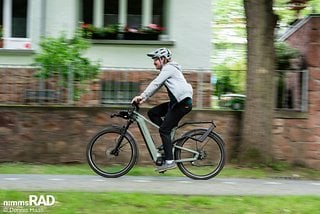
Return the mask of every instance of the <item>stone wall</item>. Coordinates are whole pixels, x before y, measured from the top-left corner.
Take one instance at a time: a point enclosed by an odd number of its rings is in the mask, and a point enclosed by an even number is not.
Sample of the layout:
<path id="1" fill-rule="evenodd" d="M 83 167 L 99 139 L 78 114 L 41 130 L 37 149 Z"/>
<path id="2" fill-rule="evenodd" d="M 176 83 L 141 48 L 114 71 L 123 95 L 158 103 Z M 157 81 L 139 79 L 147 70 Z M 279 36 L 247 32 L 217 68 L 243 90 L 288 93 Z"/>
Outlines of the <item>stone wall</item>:
<path id="1" fill-rule="evenodd" d="M 61 163 L 86 162 L 85 152 L 86 146 L 89 141 L 94 134 L 108 125 L 115 124 L 124 124 L 125 120 L 117 118 L 112 119 L 107 115 L 117 111 L 119 108 L 87 107 L 22 107 L 0 107 L 0 162 L 13 161 L 49 163 Z M 241 112 L 216 111 L 208 110 L 194 110 L 185 117 L 183 121 L 209 121 L 214 120 L 217 126 L 216 131 L 222 136 L 226 143 L 227 153 L 230 156 L 234 147 L 238 141 L 240 132 L 240 120 Z M 139 144 L 140 154 L 139 163 L 151 163 L 151 159 L 145 147 L 144 142 L 137 126 L 133 125 L 130 130 L 136 138 Z M 153 128 L 151 131 L 157 144 L 161 143 L 158 131 Z M 193 127 L 189 126 L 178 132 L 178 136 Z M 146 115 L 146 109 L 142 109 L 141 112 Z M 202 127 L 207 125 L 201 125 Z"/>
<path id="2" fill-rule="evenodd" d="M 303 54 L 306 61 L 309 74 L 308 80 L 308 109 L 306 113 L 293 112 L 293 117 L 280 117 L 274 121 L 274 142 L 275 156 L 279 159 L 285 160 L 291 163 L 307 166 L 313 168 L 320 169 L 320 16 L 311 15 L 308 19 L 306 23 L 299 28 L 286 39 L 286 42 L 292 46 L 299 49 Z M 304 116 L 299 118 L 299 114 Z"/>
<path id="3" fill-rule="evenodd" d="M 61 163 L 86 162 L 85 155 L 86 145 L 94 134 L 105 127 L 112 124 L 116 124 L 120 125 L 125 123 L 123 119 L 115 118 L 111 119 L 108 115 L 119 110 L 119 108 L 89 107 L 38 107 L 14 106 L 8 107 L 0 106 L 0 162 L 17 161 L 37 163 Z M 273 152 L 275 159 L 316 169 L 320 169 L 320 125 L 318 117 L 311 117 L 305 116 L 293 119 L 299 112 L 289 116 L 278 112 L 273 124 L 273 131 L 274 135 L 273 142 Z M 183 121 L 207 121 L 214 120 L 217 126 L 215 131 L 220 134 L 226 143 L 227 159 L 228 161 L 235 157 L 237 148 L 240 141 L 241 127 L 241 111 L 194 110 L 184 118 Z M 140 153 L 139 164 L 150 164 L 152 163 L 138 128 L 135 124 L 130 130 L 136 138 L 139 144 Z M 157 130 L 152 127 L 151 132 L 156 142 L 159 146 L 161 142 Z M 184 131 L 190 130 L 193 126 L 188 126 L 178 132 L 178 137 Z M 147 107 L 140 111 L 146 116 Z"/>

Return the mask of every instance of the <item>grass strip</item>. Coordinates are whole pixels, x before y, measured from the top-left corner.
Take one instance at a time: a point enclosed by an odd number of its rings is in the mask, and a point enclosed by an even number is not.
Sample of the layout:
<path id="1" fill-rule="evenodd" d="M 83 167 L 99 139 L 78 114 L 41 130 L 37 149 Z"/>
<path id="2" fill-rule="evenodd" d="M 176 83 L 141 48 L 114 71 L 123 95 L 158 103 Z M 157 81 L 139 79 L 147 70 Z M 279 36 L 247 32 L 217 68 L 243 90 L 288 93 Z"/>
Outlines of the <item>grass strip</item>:
<path id="1" fill-rule="evenodd" d="M 131 193 L 107 192 L 109 193 L 67 192 L 24 192 L 0 190 L 0 201 L 2 204 L 0 212 L 9 213 L 8 206 L 3 206 L 4 201 L 27 201 L 30 195 L 52 195 L 55 199 L 55 205 L 48 207 L 41 206 L 39 207 L 34 207 L 32 211 L 35 213 L 41 211 L 41 213 L 67 214 L 83 214 L 90 213 L 100 214 L 111 213 L 115 214 L 149 213 L 171 214 L 188 213 L 222 213 L 220 214 L 244 213 L 318 213 L 320 205 L 320 197 L 314 196 L 255 196 L 196 196 L 174 195 L 159 195 L 153 194 Z M 31 208 L 27 206 L 15 207 L 13 206 L 10 213 L 18 213 Z"/>

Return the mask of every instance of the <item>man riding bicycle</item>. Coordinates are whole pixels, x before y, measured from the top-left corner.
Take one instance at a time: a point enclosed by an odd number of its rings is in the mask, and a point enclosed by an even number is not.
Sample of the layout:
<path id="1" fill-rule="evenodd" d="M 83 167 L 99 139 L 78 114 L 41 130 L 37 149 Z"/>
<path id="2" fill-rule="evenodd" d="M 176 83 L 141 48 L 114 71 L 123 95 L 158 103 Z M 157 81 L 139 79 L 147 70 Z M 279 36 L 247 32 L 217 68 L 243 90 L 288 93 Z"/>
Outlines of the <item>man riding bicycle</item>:
<path id="1" fill-rule="evenodd" d="M 157 172 L 163 172 L 170 169 L 176 168 L 176 164 L 174 161 L 172 150 L 171 133 L 172 129 L 176 126 L 183 117 L 192 110 L 192 99 L 193 91 L 192 86 L 188 83 L 183 75 L 182 70 L 180 65 L 173 61 L 171 57 L 172 55 L 171 51 L 166 48 L 160 48 L 146 55 L 153 59 L 155 68 L 160 71 L 159 75 L 155 78 L 139 96 L 135 96 L 131 101 L 141 105 L 144 102 L 150 97 L 160 88 L 164 85 L 166 87 L 168 95 L 170 101 L 163 103 L 152 108 L 148 111 L 148 115 L 151 121 L 159 126 L 159 130 L 165 155 L 165 163 L 157 168 Z"/>

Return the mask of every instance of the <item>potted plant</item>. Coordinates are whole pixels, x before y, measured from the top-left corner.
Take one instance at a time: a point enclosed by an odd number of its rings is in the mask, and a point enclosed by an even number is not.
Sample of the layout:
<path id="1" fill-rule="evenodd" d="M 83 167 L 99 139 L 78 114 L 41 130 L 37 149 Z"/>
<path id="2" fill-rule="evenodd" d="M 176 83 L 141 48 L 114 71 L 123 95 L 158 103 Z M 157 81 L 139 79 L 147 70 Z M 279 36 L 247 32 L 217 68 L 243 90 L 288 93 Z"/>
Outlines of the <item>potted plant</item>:
<path id="1" fill-rule="evenodd" d="M 160 35 L 164 29 L 163 27 L 159 26 L 156 24 L 150 24 L 147 26 L 143 27 L 136 29 L 137 28 L 132 28 L 126 27 L 125 30 L 124 35 L 124 39 L 129 40 L 158 40 Z"/>
<path id="2" fill-rule="evenodd" d="M 83 38 L 90 39 L 92 38 L 92 34 L 94 29 L 94 26 L 90 24 L 84 23 L 83 22 L 80 26 L 81 35 Z"/>
<path id="3" fill-rule="evenodd" d="M 99 28 L 94 26 L 90 24 L 82 24 L 81 27 L 82 31 L 82 35 L 84 38 L 91 39 L 107 39 L 112 40 L 117 39 L 119 30 L 119 26 L 117 25 L 110 25 L 106 27 Z"/>

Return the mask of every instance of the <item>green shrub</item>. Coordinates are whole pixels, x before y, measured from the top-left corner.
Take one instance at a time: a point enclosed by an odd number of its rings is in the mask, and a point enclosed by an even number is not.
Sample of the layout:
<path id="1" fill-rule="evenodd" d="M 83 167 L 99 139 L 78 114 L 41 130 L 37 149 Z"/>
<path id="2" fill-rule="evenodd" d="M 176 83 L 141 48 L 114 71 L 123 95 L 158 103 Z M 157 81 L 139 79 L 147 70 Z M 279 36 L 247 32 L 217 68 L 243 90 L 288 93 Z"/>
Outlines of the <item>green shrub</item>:
<path id="1" fill-rule="evenodd" d="M 60 83 L 63 87 L 67 87 L 71 75 L 74 84 L 75 83 L 74 93 L 79 95 L 80 85 L 86 80 L 94 79 L 97 75 L 100 67 L 99 63 L 93 63 L 87 58 L 82 55 L 84 51 L 89 48 L 89 43 L 81 36 L 81 32 L 77 31 L 71 39 L 68 39 L 65 34 L 61 34 L 58 38 L 50 37 L 46 37 L 42 38 L 40 42 L 41 52 L 36 55 L 34 59 L 35 62 L 34 65 L 38 66 L 38 70 L 36 74 L 36 77 L 44 79 L 48 78 L 54 75 L 58 75 L 60 79 Z"/>

